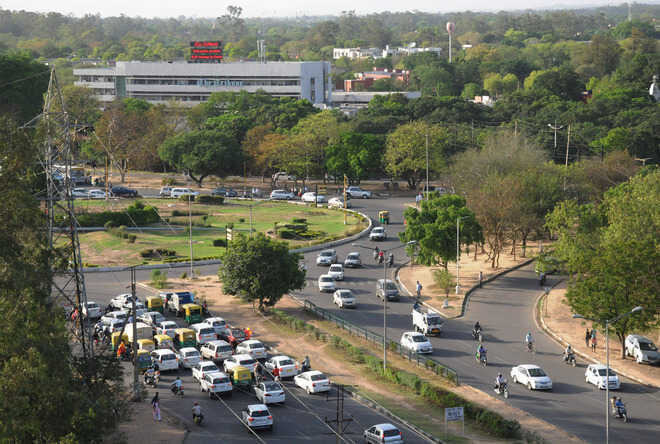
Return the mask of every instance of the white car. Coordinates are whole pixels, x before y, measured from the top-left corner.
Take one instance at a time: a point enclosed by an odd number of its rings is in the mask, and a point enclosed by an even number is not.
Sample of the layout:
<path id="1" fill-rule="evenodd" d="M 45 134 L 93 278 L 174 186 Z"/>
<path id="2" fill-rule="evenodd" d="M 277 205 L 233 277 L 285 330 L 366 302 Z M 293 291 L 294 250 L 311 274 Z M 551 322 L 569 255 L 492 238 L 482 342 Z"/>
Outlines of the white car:
<path id="1" fill-rule="evenodd" d="M 347 255 L 345 260 L 344 261 L 344 267 L 349 268 L 358 268 L 362 266 L 361 258 L 359 252 L 352 252 Z"/>
<path id="2" fill-rule="evenodd" d="M 219 338 L 229 333 L 229 326 L 223 318 L 219 317 L 212 317 L 204 320 L 204 322 L 212 326 L 215 330 Z"/>
<path id="3" fill-rule="evenodd" d="M 372 197 L 372 193 L 370 191 L 364 190 L 357 186 L 349 186 L 346 191 L 346 195 L 351 198 L 359 198 L 368 199 Z"/>
<path id="4" fill-rule="evenodd" d="M 371 231 L 369 235 L 369 239 L 372 241 L 382 241 L 386 240 L 387 236 L 387 234 L 384 227 L 374 227 Z"/>
<path id="5" fill-rule="evenodd" d="M 335 249 L 328 249 L 320 252 L 316 260 L 316 265 L 325 265 L 329 266 L 336 262 L 337 262 L 337 255 Z"/>
<path id="6" fill-rule="evenodd" d="M 94 199 L 105 199 L 107 195 L 105 191 L 98 189 L 92 189 L 88 191 L 88 194 L 89 198 Z"/>
<path id="7" fill-rule="evenodd" d="M 102 317 L 100 321 L 96 324 L 95 328 L 100 328 L 109 335 L 124 328 L 125 322 L 124 320 L 106 317 Z"/>
<path id="8" fill-rule="evenodd" d="M 600 389 L 606 389 L 606 380 L 607 366 L 600 364 L 589 364 L 585 372 L 585 376 L 586 382 L 594 385 Z M 609 372 L 609 390 L 615 390 L 620 388 L 620 382 L 619 378 L 614 371 L 610 367 Z"/>
<path id="9" fill-rule="evenodd" d="M 151 352 L 151 355 L 153 362 L 158 364 L 160 371 L 179 370 L 179 365 L 178 360 L 176 355 L 173 351 L 165 349 L 158 349 Z"/>
<path id="10" fill-rule="evenodd" d="M 432 353 L 433 349 L 432 345 L 428 339 L 424 334 L 417 332 L 403 332 L 400 342 L 401 347 L 412 352 L 421 354 L 426 353 Z"/>
<path id="11" fill-rule="evenodd" d="M 191 369 L 200 362 L 202 358 L 199 352 L 196 348 L 192 347 L 185 347 L 180 349 L 178 353 L 177 352 L 180 367 L 185 368 Z"/>
<path id="12" fill-rule="evenodd" d="M 328 202 L 328 207 L 331 208 L 351 208 L 352 206 L 351 202 L 349 201 L 348 200 L 346 206 L 344 203 L 343 198 L 339 197 L 332 197 Z"/>
<path id="13" fill-rule="evenodd" d="M 281 356 L 276 356 L 269 359 L 264 364 L 267 369 L 272 372 L 276 369 L 279 374 L 280 378 L 293 377 L 298 374 L 298 366 L 293 359 L 289 357 L 284 355 L 279 355 Z"/>
<path id="14" fill-rule="evenodd" d="M 333 297 L 333 303 L 337 305 L 340 308 L 350 307 L 351 308 L 355 308 L 357 304 L 356 298 L 355 297 L 351 290 L 347 289 L 339 289 L 334 292 Z"/>
<path id="15" fill-rule="evenodd" d="M 273 425 L 273 417 L 265 404 L 255 404 L 253 405 L 248 405 L 245 409 L 241 411 L 241 416 L 244 423 L 251 429 L 265 428 L 272 431 Z"/>
<path id="16" fill-rule="evenodd" d="M 236 346 L 236 354 L 245 354 L 250 356 L 256 359 L 264 359 L 268 356 L 264 345 L 261 341 L 257 340 L 248 340 L 241 343 Z"/>
<path id="17" fill-rule="evenodd" d="M 159 191 L 159 196 L 162 197 L 171 197 L 171 195 L 172 187 L 168 186 L 164 186 L 166 187 L 161 187 Z"/>
<path id="18" fill-rule="evenodd" d="M 238 366 L 242 366 L 248 368 L 253 374 L 255 370 L 258 363 L 252 356 L 245 354 L 237 354 L 228 358 L 223 361 L 223 367 L 226 373 L 229 373 L 234 367 Z"/>
<path id="19" fill-rule="evenodd" d="M 542 369 L 538 365 L 524 364 L 513 367 L 510 373 L 513 382 L 523 384 L 530 390 L 535 389 L 552 390 L 552 381 Z"/>
<path id="20" fill-rule="evenodd" d="M 101 317 L 101 308 L 99 304 L 93 301 L 87 301 L 87 303 L 83 306 L 82 311 L 85 318 L 93 319 Z"/>
<path id="21" fill-rule="evenodd" d="M 278 172 L 272 175 L 273 182 L 274 181 L 282 180 L 289 181 L 293 181 L 297 180 L 295 175 L 290 175 L 286 172 Z"/>
<path id="22" fill-rule="evenodd" d="M 114 310 L 116 311 L 112 311 L 105 314 L 101 317 L 101 321 L 111 320 L 116 320 L 127 321 L 128 317 L 128 312 L 124 310 Z"/>
<path id="23" fill-rule="evenodd" d="M 343 265 L 341 264 L 332 264 L 329 269 L 327 273 L 329 275 L 335 280 L 344 280 L 344 272 Z"/>
<path id="24" fill-rule="evenodd" d="M 200 382 L 203 378 L 205 374 L 212 373 L 220 372 L 220 370 L 214 362 L 210 361 L 199 361 L 192 369 L 192 377 L 194 381 Z"/>
<path id="25" fill-rule="evenodd" d="M 640 335 L 628 335 L 625 340 L 625 349 L 626 355 L 634 357 L 637 363 L 640 364 L 644 362 L 651 364 L 660 363 L 660 353 L 654 343 L 649 339 Z"/>
<path id="26" fill-rule="evenodd" d="M 375 425 L 364 431 L 363 436 L 366 443 L 373 444 L 379 444 L 383 443 L 390 444 L 403 444 L 402 434 L 397 427 L 389 423 L 384 423 Z"/>
<path id="27" fill-rule="evenodd" d="M 301 200 L 304 202 L 315 203 L 323 203 L 326 201 L 326 197 L 323 195 L 318 195 L 314 192 L 306 192 L 301 196 Z"/>
<path id="28" fill-rule="evenodd" d="M 330 382 L 327 376 L 323 372 L 311 370 L 300 374 L 294 377 L 294 383 L 299 387 L 305 390 L 308 394 L 329 391 L 330 389 Z"/>
<path id="29" fill-rule="evenodd" d="M 154 328 L 162 322 L 167 320 L 161 313 L 156 311 L 148 312 L 138 316 L 138 320 Z"/>
<path id="30" fill-rule="evenodd" d="M 174 198 L 178 198 L 184 196 L 189 196 L 194 197 L 199 195 L 199 192 L 191 190 L 190 188 L 172 188 L 170 193 L 170 197 Z"/>
<path id="31" fill-rule="evenodd" d="M 110 306 L 120 310 L 125 308 L 124 306 L 126 304 L 131 302 L 132 296 L 129 292 L 128 294 L 121 294 L 116 296 L 110 300 L 109 305 Z M 137 303 L 138 299 L 136 296 L 136 301 Z M 127 308 L 131 309 L 130 305 Z"/>
<path id="32" fill-rule="evenodd" d="M 279 403 L 283 403 L 285 400 L 285 395 L 284 390 L 282 386 L 279 382 L 271 381 L 264 381 L 254 386 L 255 396 L 260 402 L 264 404 Z"/>
<path id="33" fill-rule="evenodd" d="M 73 199 L 78 198 L 89 198 L 88 191 L 87 189 L 83 188 L 74 188 L 71 194 Z"/>
<path id="34" fill-rule="evenodd" d="M 200 390 L 203 392 L 208 392 L 211 399 L 214 394 L 219 395 L 225 393 L 231 396 L 233 388 L 230 377 L 226 374 L 222 372 L 210 372 L 204 374 L 203 378 L 200 381 Z"/>
<path id="35" fill-rule="evenodd" d="M 170 338 L 174 338 L 176 334 L 174 331 L 180 327 L 173 321 L 162 321 L 156 328 L 156 333 L 160 335 L 166 335 L 170 337 Z"/>
<path id="36" fill-rule="evenodd" d="M 214 361 L 221 361 L 232 356 L 233 352 L 231 345 L 227 342 L 223 340 L 213 340 L 215 341 L 210 341 L 203 345 L 200 349 L 203 358 Z"/>
<path id="37" fill-rule="evenodd" d="M 189 328 L 195 331 L 195 333 L 197 344 L 204 344 L 207 342 L 213 341 L 218 339 L 215 329 L 210 325 L 204 322 L 204 323 L 191 324 Z"/>
<path id="38" fill-rule="evenodd" d="M 318 278 L 318 283 L 319 291 L 322 292 L 333 292 L 335 291 L 335 287 L 334 280 L 330 275 L 326 274 L 322 275 Z"/>
<path id="39" fill-rule="evenodd" d="M 270 199 L 273 200 L 291 200 L 295 199 L 295 196 L 291 192 L 284 190 L 273 190 L 270 195 Z"/>

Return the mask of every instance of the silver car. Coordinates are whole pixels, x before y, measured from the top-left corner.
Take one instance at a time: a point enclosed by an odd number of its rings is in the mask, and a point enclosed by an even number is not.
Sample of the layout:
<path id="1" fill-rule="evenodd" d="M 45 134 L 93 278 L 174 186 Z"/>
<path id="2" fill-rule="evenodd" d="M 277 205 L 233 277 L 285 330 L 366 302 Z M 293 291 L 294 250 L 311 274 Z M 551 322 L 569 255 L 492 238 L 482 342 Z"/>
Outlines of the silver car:
<path id="1" fill-rule="evenodd" d="M 316 265 L 322 265 L 329 266 L 337 262 L 337 257 L 335 249 L 328 249 L 320 252 L 316 260 Z"/>
<path id="2" fill-rule="evenodd" d="M 352 252 L 347 255 L 343 265 L 347 268 L 357 268 L 362 266 L 361 258 L 359 252 Z"/>
<path id="3" fill-rule="evenodd" d="M 285 395 L 284 390 L 281 384 L 277 382 L 273 381 L 264 381 L 254 386 L 254 389 L 256 398 L 264 404 L 279 403 L 283 403 L 285 400 Z"/>
<path id="4" fill-rule="evenodd" d="M 252 404 L 254 405 L 249 405 L 240 413 L 245 424 L 252 429 L 267 428 L 265 429 L 272 430 L 273 426 L 273 417 L 265 404 Z"/>
<path id="5" fill-rule="evenodd" d="M 396 284 L 392 280 L 388 279 L 379 279 L 377 282 L 377 295 L 380 299 L 384 299 L 385 296 L 389 300 L 398 300 L 400 295 L 399 294 L 399 290 Z"/>

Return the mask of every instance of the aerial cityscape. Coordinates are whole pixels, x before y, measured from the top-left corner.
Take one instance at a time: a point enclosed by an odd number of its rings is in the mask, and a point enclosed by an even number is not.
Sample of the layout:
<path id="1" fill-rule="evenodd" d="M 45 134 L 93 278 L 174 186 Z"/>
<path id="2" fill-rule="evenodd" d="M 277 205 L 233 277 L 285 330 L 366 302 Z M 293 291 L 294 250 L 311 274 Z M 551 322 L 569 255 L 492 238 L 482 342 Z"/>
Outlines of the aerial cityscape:
<path id="1" fill-rule="evenodd" d="M 656 443 L 660 426 L 660 125 L 660 4 L 563 1 L 380 4 L 236 3 L 212 7 L 206 2 L 45 2 L 34 0 L 0 5 L 0 241 L 0 441 L 10 443 L 510 443 Z"/>

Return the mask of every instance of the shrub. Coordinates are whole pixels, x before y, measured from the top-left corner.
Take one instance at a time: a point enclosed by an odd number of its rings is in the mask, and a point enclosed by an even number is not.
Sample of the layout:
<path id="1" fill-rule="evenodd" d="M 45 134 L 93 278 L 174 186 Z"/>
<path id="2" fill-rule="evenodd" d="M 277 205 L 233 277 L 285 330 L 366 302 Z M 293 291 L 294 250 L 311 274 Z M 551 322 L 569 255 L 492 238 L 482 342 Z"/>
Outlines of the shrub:
<path id="1" fill-rule="evenodd" d="M 161 270 L 153 270 L 151 274 L 152 285 L 157 288 L 164 288 L 167 282 L 167 272 L 161 272 Z"/>
<path id="2" fill-rule="evenodd" d="M 137 236 L 134 234 L 129 234 L 127 239 L 129 243 L 135 243 Z"/>
<path id="3" fill-rule="evenodd" d="M 226 247 L 227 245 L 226 239 L 222 238 L 218 238 L 220 239 L 214 239 L 213 242 L 213 246 L 216 247 Z"/>
<path id="4" fill-rule="evenodd" d="M 307 224 L 307 219 L 305 218 L 293 218 L 292 221 L 293 223 L 298 224 Z"/>
<path id="5" fill-rule="evenodd" d="M 187 277 L 188 277 L 186 272 L 183 272 L 180 276 L 181 279 L 187 279 Z"/>
<path id="6" fill-rule="evenodd" d="M 278 232 L 279 237 L 283 239 L 295 239 L 297 236 L 296 232 L 292 230 L 286 229 L 280 229 Z"/>
<path id="7" fill-rule="evenodd" d="M 177 184 L 176 180 L 174 177 L 170 176 L 168 177 L 164 177 L 161 182 L 162 186 L 172 186 Z"/>
<path id="8" fill-rule="evenodd" d="M 200 195 L 196 196 L 195 201 L 196 202 L 204 204 L 217 205 L 222 205 L 224 202 L 224 197 L 220 196 L 206 195 Z"/>
<path id="9" fill-rule="evenodd" d="M 113 227 L 115 226 L 113 221 L 109 220 L 105 222 L 104 227 L 104 228 L 108 229 Z"/>
<path id="10" fill-rule="evenodd" d="M 239 223 L 243 223 L 245 222 L 245 218 L 242 217 L 238 219 Z"/>
<path id="11" fill-rule="evenodd" d="M 85 213 L 77 216 L 77 220 L 81 227 L 97 227 L 102 226 L 106 227 L 109 222 L 111 227 L 124 226 L 143 226 L 155 223 L 159 221 L 160 217 L 156 208 L 146 205 L 137 199 L 135 202 L 124 211 L 107 211 L 95 213 Z M 62 221 L 62 216 L 58 216 L 58 221 Z"/>

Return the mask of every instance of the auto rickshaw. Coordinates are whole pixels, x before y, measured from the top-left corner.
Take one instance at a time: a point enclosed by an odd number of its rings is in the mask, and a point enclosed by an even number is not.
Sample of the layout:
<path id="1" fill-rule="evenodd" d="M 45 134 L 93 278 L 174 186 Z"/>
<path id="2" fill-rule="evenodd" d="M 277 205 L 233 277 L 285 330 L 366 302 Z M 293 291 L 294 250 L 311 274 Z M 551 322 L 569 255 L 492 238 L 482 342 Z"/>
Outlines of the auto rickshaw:
<path id="1" fill-rule="evenodd" d="M 148 309 L 148 311 L 156 311 L 162 313 L 163 313 L 163 301 L 161 297 L 159 296 L 148 296 L 146 299 L 146 306 Z"/>
<path id="2" fill-rule="evenodd" d="M 202 308 L 199 304 L 190 303 L 188 304 L 184 304 L 182 307 L 184 313 L 184 317 L 186 321 L 189 325 L 197 323 L 202 322 Z"/>
<path id="3" fill-rule="evenodd" d="M 390 219 L 389 216 L 389 211 L 383 210 L 381 212 L 380 210 L 378 214 L 379 218 L 379 222 L 382 224 L 389 224 Z"/>
<path id="4" fill-rule="evenodd" d="M 252 383 L 252 375 L 251 371 L 247 368 L 242 366 L 235 366 L 231 371 L 231 381 L 234 386 L 249 388 Z"/>
<path id="5" fill-rule="evenodd" d="M 136 364 L 140 372 L 144 372 L 153 365 L 152 359 L 149 351 L 145 350 L 138 350 L 137 355 Z"/>
<path id="6" fill-rule="evenodd" d="M 138 350 L 144 350 L 149 352 L 154 351 L 155 347 L 154 341 L 153 341 L 149 339 L 141 339 L 137 340 Z"/>
<path id="7" fill-rule="evenodd" d="M 174 341 L 176 345 L 180 348 L 187 347 L 196 347 L 196 342 L 195 331 L 191 329 L 187 328 L 179 328 L 175 330 L 175 336 Z"/>
<path id="8" fill-rule="evenodd" d="M 172 339 L 169 335 L 160 334 L 154 336 L 154 339 L 156 346 L 157 349 L 174 349 L 174 344 Z"/>
<path id="9" fill-rule="evenodd" d="M 129 338 L 127 333 L 125 333 L 120 337 L 121 332 L 117 331 L 111 334 L 111 350 L 116 351 L 121 341 L 122 341 L 126 344 L 130 343 L 129 342 Z"/>

